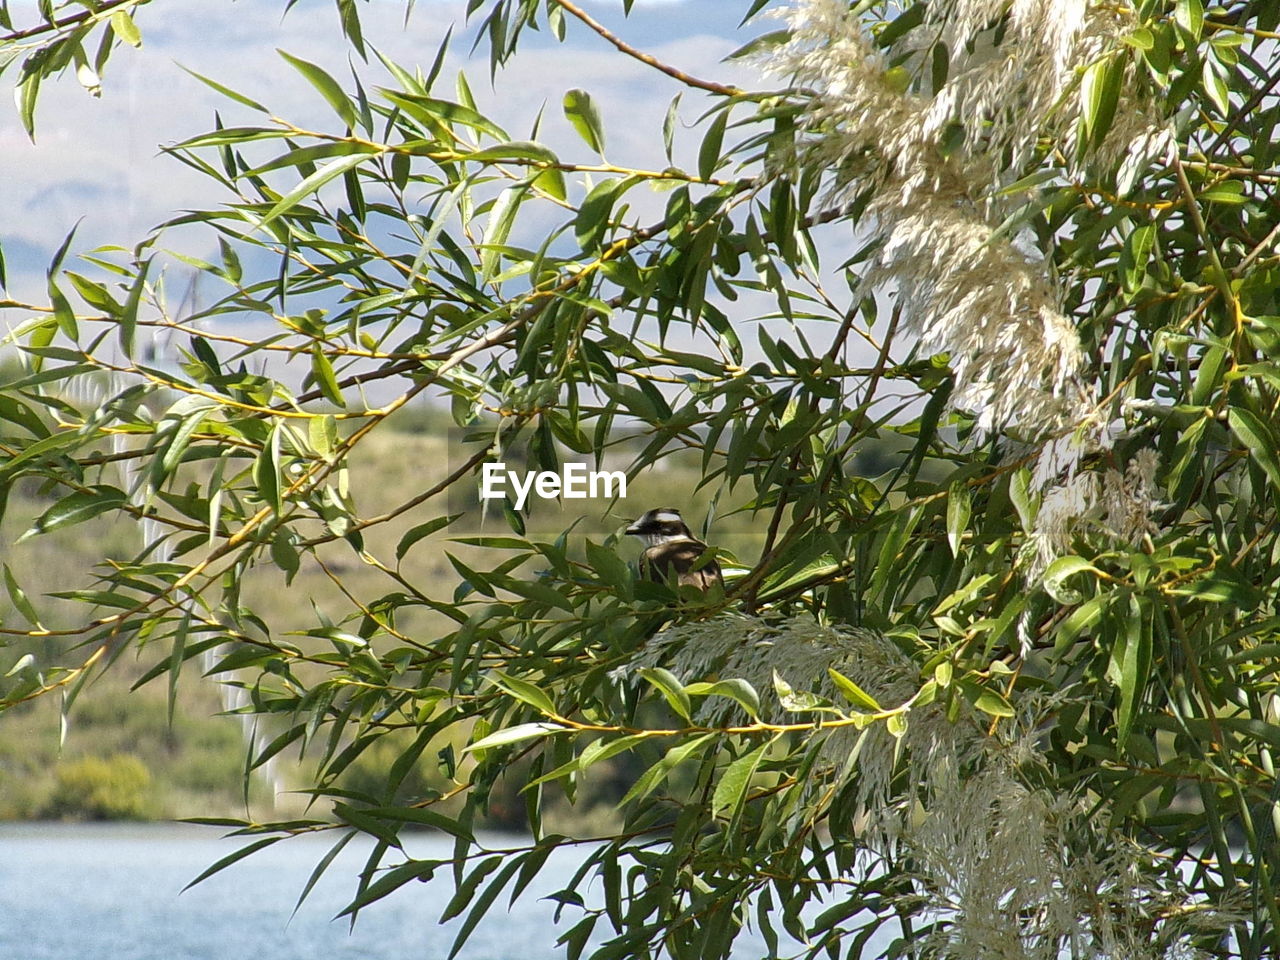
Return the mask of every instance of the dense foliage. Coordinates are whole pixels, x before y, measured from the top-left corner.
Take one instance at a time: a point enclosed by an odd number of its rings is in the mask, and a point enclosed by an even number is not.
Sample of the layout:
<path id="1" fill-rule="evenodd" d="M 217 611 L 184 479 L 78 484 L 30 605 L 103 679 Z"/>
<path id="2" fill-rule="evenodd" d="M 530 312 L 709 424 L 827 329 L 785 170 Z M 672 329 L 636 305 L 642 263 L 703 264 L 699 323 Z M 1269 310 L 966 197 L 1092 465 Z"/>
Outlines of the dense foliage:
<path id="1" fill-rule="evenodd" d="M 0 393 L 0 480 L 53 494 L 29 537 L 107 515 L 147 524 L 146 549 L 85 572 L 80 623 L 46 631 L 37 573 L 5 567 L 11 643 L 64 636 L 58 655 L 9 663 L 3 704 L 78 690 L 126 649 L 142 650 L 158 683 L 200 666 L 238 688 L 262 730 L 251 765 L 293 749 L 314 760 L 314 819 L 238 824 L 250 852 L 299 832 L 369 833 L 377 842 L 349 909 L 359 911 L 412 880 L 452 870 L 461 942 L 501 895 L 517 896 L 558 846 L 582 845 L 585 866 L 560 899 L 569 957 L 721 957 L 749 924 L 778 952 L 966 957 L 1273 957 L 1280 948 L 1276 661 L 1280 650 L 1280 424 L 1277 5 L 1266 0 L 1205 8 L 1199 0 L 1136 3 L 807 1 L 744 54 L 775 72 L 747 91 L 648 59 L 673 82 L 664 170 L 619 166 L 589 91 L 564 92 L 562 110 L 583 141 L 572 155 L 509 131 L 478 112 L 465 80 L 445 82 L 441 54 L 374 74 L 354 0 L 338 0 L 360 68 L 349 83 L 285 54 L 334 112 L 328 127 L 307 130 L 271 114 L 268 91 L 221 89 L 235 118 L 169 151 L 209 179 L 210 203 L 113 252 L 52 258 L 46 303 L 17 304 L 22 369 Z M 684 596 L 639 578 L 620 534 L 541 533 L 510 505 L 503 534 L 477 533 L 450 505 L 497 449 L 552 470 L 569 455 L 608 465 L 623 434 L 642 437 L 625 469 L 638 476 L 673 457 L 697 456 L 711 504 L 750 516 L 759 535 L 729 568 L 724 595 Z M 20 28 L 4 3 L 0 43 L 30 127 L 40 83 L 70 65 L 98 76 L 118 42 L 137 42 L 146 2 L 42 7 L 45 22 Z M 459 431 L 485 437 L 396 508 L 371 515 L 347 472 L 410 401 L 447 396 Z M 625 56 L 644 56 L 567 0 L 472 0 L 468 7 L 499 71 L 531 30 L 597 30 Z M 178 316 L 155 281 L 169 230 L 207 229 L 216 257 L 184 260 L 218 285 L 215 303 Z M 542 829 L 544 803 L 623 772 L 622 824 L 607 836 L 570 838 Z M 304 604 L 269 623 L 245 599 L 251 582 L 321 568 L 345 611 L 336 617 Z M 472 831 L 497 781 L 520 777 L 531 835 L 527 846 L 488 850 Z M 354 791 L 337 784 L 352 761 L 386 741 L 397 744 L 382 782 Z M 457 837 L 452 861 L 415 861 L 399 841 L 416 824 Z M 886 473 L 861 474 L 858 447 L 889 436 L 904 453 Z M 452 786 L 406 799 L 399 786 L 425 764 Z M 344 580 L 350 564 L 378 570 L 384 586 L 356 593 Z M 448 555 L 449 576 L 415 577 L 415 557 Z M 144 350 L 158 331 L 182 349 L 168 366 Z M 272 336 L 238 338 L 222 319 L 270 323 Z M 625 500 L 614 518 L 659 505 Z"/>

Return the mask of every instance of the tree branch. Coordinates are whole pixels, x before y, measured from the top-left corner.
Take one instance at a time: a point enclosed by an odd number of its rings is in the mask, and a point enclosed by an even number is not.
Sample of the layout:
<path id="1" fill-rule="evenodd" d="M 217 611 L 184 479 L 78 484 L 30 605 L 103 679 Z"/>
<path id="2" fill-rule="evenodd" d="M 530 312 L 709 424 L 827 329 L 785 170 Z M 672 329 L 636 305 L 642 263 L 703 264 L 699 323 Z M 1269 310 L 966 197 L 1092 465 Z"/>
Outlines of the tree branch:
<path id="1" fill-rule="evenodd" d="M 601 24 L 570 0 L 554 0 L 560 7 L 583 23 L 623 53 L 636 59 L 686 85 L 725 96 L 739 96 L 743 91 L 736 87 L 698 78 L 684 72 L 628 44 Z"/>

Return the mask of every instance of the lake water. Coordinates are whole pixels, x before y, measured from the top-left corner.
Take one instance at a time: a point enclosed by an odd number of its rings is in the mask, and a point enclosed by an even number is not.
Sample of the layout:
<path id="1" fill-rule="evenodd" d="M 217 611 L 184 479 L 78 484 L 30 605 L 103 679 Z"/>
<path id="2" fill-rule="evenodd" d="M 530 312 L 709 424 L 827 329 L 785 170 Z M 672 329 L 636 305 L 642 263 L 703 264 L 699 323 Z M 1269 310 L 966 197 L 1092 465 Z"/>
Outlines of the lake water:
<path id="1" fill-rule="evenodd" d="M 362 913 L 352 932 L 346 920 L 332 920 L 349 900 L 371 844 L 358 837 L 342 851 L 293 919 L 289 917 L 308 876 L 337 836 L 303 837 L 280 842 L 235 864 L 182 894 L 180 890 L 203 870 L 245 842 L 221 840 L 221 830 L 180 825 L 0 824 L 0 957 L 4 960 L 245 960 L 254 956 L 279 960 L 329 960 L 333 958 L 445 960 L 461 920 L 442 925 L 436 921 L 454 890 L 448 870 L 426 883 L 412 882 Z M 538 898 L 567 884 L 583 854 L 567 850 L 554 855 L 527 892 L 506 912 L 506 895 L 499 898 L 459 955 L 460 960 L 547 960 L 564 956 L 554 942 L 579 916 L 569 907 L 560 931 L 552 923 L 555 904 Z M 405 840 L 410 854 L 423 858 L 448 857 L 452 840 L 424 833 Z M 743 932 L 735 955 L 743 960 L 766 956 L 763 942 Z M 511 844 L 511 838 L 488 838 L 496 845 Z"/>

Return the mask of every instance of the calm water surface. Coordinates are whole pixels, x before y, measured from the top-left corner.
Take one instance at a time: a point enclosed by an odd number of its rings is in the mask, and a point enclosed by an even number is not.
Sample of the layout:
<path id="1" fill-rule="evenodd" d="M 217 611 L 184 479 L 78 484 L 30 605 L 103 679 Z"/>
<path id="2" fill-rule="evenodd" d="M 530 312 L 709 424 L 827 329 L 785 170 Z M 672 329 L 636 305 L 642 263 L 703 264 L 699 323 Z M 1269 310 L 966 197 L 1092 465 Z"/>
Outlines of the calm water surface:
<path id="1" fill-rule="evenodd" d="M 345 920 L 332 920 L 353 895 L 355 878 L 370 850 L 370 843 L 355 839 L 343 850 L 291 921 L 290 914 L 310 873 L 336 837 L 306 837 L 278 843 L 239 862 L 184 893 L 179 892 L 204 869 L 245 841 L 223 841 L 218 830 L 178 825 L 0 824 L 0 959 L 7 960 L 328 960 L 334 958 L 445 960 L 461 920 L 440 926 L 436 921 L 454 891 L 448 870 L 428 883 L 412 882 L 362 913 L 352 932 Z M 566 850 L 553 856 L 538 878 L 508 912 L 506 894 L 498 899 L 459 955 L 460 960 L 548 960 L 564 955 L 554 947 L 556 937 L 578 919 L 578 911 L 568 908 L 560 930 L 551 923 L 555 905 L 538 898 L 567 885 L 583 854 Z M 406 849 L 419 858 L 448 857 L 453 845 L 450 839 L 426 835 L 408 837 Z M 744 960 L 766 955 L 761 941 L 742 934 L 737 955 Z M 512 842 L 506 838 L 489 838 L 496 846 Z"/>

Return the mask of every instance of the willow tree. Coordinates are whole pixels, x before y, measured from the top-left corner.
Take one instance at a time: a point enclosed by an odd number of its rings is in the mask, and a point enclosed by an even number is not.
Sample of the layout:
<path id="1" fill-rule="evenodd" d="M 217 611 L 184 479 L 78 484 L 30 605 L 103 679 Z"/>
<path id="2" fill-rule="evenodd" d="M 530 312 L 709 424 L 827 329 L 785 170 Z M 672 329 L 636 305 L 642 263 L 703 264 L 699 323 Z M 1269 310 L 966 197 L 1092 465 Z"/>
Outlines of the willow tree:
<path id="1" fill-rule="evenodd" d="M 770 21 L 760 0 L 742 10 L 762 33 L 741 55 L 760 69 L 750 90 L 698 77 L 642 53 L 568 0 L 472 0 L 468 9 L 500 72 L 532 30 L 591 31 L 667 76 L 680 101 L 663 129 L 671 166 L 651 171 L 601 159 L 606 135 L 589 91 L 569 91 L 563 105 L 584 143 L 570 152 L 511 135 L 477 110 L 464 82 L 445 92 L 435 61 L 369 67 L 355 2 L 338 0 L 359 68 L 347 82 L 295 57 L 299 73 L 333 108 L 328 126 L 308 130 L 270 113 L 269 91 L 221 89 L 238 118 L 169 151 L 208 178 L 210 200 L 88 272 L 56 257 L 45 303 L 13 304 L 27 319 L 10 339 L 26 365 L 0 401 L 4 483 L 34 478 L 59 498 L 30 524 L 33 535 L 105 514 L 148 523 L 146 549 L 86 573 L 83 622 L 63 631 L 70 660 L 25 659 L 5 680 L 6 704 L 74 690 L 132 645 L 171 678 L 215 650 L 214 671 L 253 693 L 244 706 L 273 734 L 251 760 L 299 748 L 314 766 L 314 820 L 241 824 L 248 851 L 303 831 L 377 840 L 350 907 L 360 911 L 412 880 L 452 870 L 462 940 L 502 894 L 518 895 L 558 847 L 580 844 L 584 867 L 560 898 L 568 957 L 725 957 L 744 927 L 810 955 L 958 957 L 1273 957 L 1280 948 L 1277 633 L 1280 348 L 1277 4 L 1018 0 L 801 0 Z M 603 463 L 619 427 L 643 433 L 631 476 L 694 450 L 706 489 L 738 504 L 760 535 L 719 593 L 694 598 L 641 579 L 611 537 L 534 537 L 511 508 L 505 535 L 463 538 L 476 553 L 451 576 L 415 582 L 401 562 L 409 551 L 450 551 L 449 490 L 474 488 L 487 446 L 393 511 L 370 516 L 345 474 L 420 394 L 449 396 L 455 421 L 550 469 L 566 449 Z M 98 71 L 148 12 L 140 1 L 58 8 L 0 38 L 29 124 L 40 81 L 72 63 Z M 349 613 L 335 622 L 299 606 L 289 622 L 263 622 L 240 589 L 273 567 L 291 575 L 339 550 L 382 573 L 386 588 L 358 596 L 328 564 Z M 196 265 L 219 293 L 198 315 L 174 316 L 149 271 L 173 225 L 203 228 L 220 254 Z M 636 766 L 614 834 L 572 839 L 544 831 L 540 812 L 629 757 Z M 472 832 L 496 781 L 522 776 L 531 835 L 526 847 L 491 851 Z M 335 784 L 353 757 L 406 730 L 379 789 L 354 793 Z M 435 826 L 457 838 L 452 860 L 415 860 L 399 844 L 411 824 Z M 164 369 L 140 353 L 141 333 L 159 331 L 185 345 L 180 367 Z M 409 770 L 439 764 L 450 790 L 398 800 Z M 883 475 L 861 475 L 854 455 L 887 439 L 902 454 Z M 273 353 L 310 365 L 300 390 L 255 362 Z M 7 572 L 17 615 L 37 623 L 43 601 Z M 240 343 L 217 320 L 256 317 L 276 332 Z M 106 396 L 81 402 L 71 385 L 106 373 Z M 412 519 L 397 547 L 374 545 L 381 526 Z M 3 631 L 14 643 L 46 632 L 11 620 Z M 392 399 L 371 407 L 361 391 L 377 383 Z"/>

